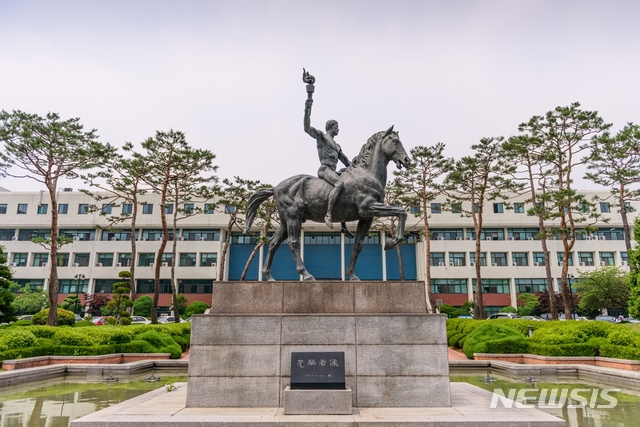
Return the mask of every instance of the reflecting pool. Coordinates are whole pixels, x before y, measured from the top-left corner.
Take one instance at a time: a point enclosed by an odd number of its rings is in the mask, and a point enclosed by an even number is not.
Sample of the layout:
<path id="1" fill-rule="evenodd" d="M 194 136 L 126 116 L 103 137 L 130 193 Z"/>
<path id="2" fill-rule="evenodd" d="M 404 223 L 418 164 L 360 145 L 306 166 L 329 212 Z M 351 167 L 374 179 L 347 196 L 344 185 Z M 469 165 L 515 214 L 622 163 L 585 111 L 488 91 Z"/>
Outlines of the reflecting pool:
<path id="1" fill-rule="evenodd" d="M 161 387 L 168 387 L 174 382 L 184 382 L 188 379 L 183 372 L 160 372 L 158 382 L 147 382 L 143 380 L 150 373 L 114 382 L 102 382 L 100 377 L 95 378 L 72 376 L 18 386 L 12 386 L 0 391 L 0 427 L 21 427 L 28 426 L 67 427 L 70 421 Z M 624 427 L 640 425 L 640 392 L 629 390 L 612 391 L 615 387 L 598 384 L 588 385 L 574 381 L 549 378 L 512 379 L 493 374 L 489 380 L 483 375 L 459 375 L 454 373 L 450 376 L 453 382 L 466 382 L 495 393 L 496 404 L 503 405 L 507 399 L 501 400 L 500 396 L 511 397 L 517 402 L 512 405 L 533 405 L 546 412 L 565 419 L 569 427 Z"/>
<path id="2" fill-rule="evenodd" d="M 563 419 L 567 422 L 567 427 L 619 427 L 640 426 L 640 393 L 633 390 L 622 390 L 614 386 L 601 384 L 585 384 L 575 380 L 564 380 L 553 377 L 537 379 L 532 377 L 515 380 L 490 373 L 490 377 L 474 375 L 451 375 L 451 382 L 466 382 L 494 393 L 492 401 L 499 405 L 503 405 L 501 396 L 510 397 L 514 400 L 513 407 L 520 405 L 532 406 Z"/>
<path id="3" fill-rule="evenodd" d="M 7 387 L 0 391 L 0 427 L 21 427 L 25 426 L 34 427 L 44 426 L 51 427 L 66 427 L 73 420 L 126 400 L 167 385 L 174 382 L 185 382 L 187 378 L 183 371 L 180 375 L 163 373 L 157 375 L 160 379 L 156 382 L 145 382 L 143 377 L 147 377 L 151 374 L 143 375 L 113 382 L 102 382 L 100 378 L 88 379 L 84 377 L 72 376 L 18 386 Z"/>

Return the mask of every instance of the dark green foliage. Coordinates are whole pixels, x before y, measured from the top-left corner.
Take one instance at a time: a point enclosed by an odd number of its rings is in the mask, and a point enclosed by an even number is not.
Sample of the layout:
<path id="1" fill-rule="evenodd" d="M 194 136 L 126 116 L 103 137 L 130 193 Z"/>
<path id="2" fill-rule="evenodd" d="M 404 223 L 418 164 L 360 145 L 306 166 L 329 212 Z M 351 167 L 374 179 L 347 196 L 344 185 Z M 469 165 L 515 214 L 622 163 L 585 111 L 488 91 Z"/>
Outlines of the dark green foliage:
<path id="1" fill-rule="evenodd" d="M 123 319 L 127 318 L 129 322 L 125 324 L 130 324 L 131 322 L 129 318 L 130 314 L 126 311 L 127 307 L 133 306 L 133 302 L 129 298 L 130 288 L 129 290 L 131 273 L 125 270 L 120 272 L 118 274 L 121 281 L 114 283 L 112 291 L 112 300 L 106 304 L 105 308 L 115 316 L 114 320 L 115 324 L 121 324 Z"/>
<path id="2" fill-rule="evenodd" d="M 517 339 L 523 339 L 522 335 L 517 330 L 496 322 L 490 322 L 492 321 L 484 323 L 467 336 L 463 348 L 465 355 L 472 360 L 474 353 L 487 353 L 487 342 L 492 341 L 501 340 L 506 338 Z"/>
<path id="3" fill-rule="evenodd" d="M 31 320 L 19 320 L 14 322 L 9 326 L 13 327 L 24 326 L 29 326 L 33 324 Z"/>
<path id="4" fill-rule="evenodd" d="M 203 302 L 199 301 L 194 301 L 186 307 L 185 313 L 185 317 L 188 318 L 192 316 L 194 314 L 203 314 L 206 310 L 210 308 L 210 306 Z"/>
<path id="5" fill-rule="evenodd" d="M 611 344 L 607 344 L 600 347 L 599 355 L 602 357 L 606 357 L 622 359 L 635 360 L 640 360 L 640 348 L 634 347 L 620 346 Z"/>
<path id="6" fill-rule="evenodd" d="M 11 270 L 6 265 L 6 257 L 3 252 L 3 248 L 0 244 L 0 323 L 10 322 L 15 320 L 15 307 L 13 303 L 15 299 L 15 295 L 11 292 L 11 288 L 18 285 L 13 282 Z"/>
<path id="7" fill-rule="evenodd" d="M 587 343 L 566 344 L 556 345 L 547 345 L 534 342 L 529 342 L 529 353 L 544 356 L 567 357 L 586 357 L 595 355 L 595 350 L 593 346 Z"/>
<path id="8" fill-rule="evenodd" d="M 448 304 L 443 304 L 440 308 L 440 313 L 447 314 L 449 318 L 457 318 L 460 314 L 459 310 L 456 309 L 452 306 Z"/>
<path id="9" fill-rule="evenodd" d="M 96 326 L 95 324 L 88 320 L 81 320 L 83 321 L 74 322 L 76 323 L 72 326 L 77 328 L 80 327 L 92 327 Z"/>
<path id="10" fill-rule="evenodd" d="M 136 340 L 142 340 L 148 342 L 154 350 L 153 353 L 171 353 L 171 359 L 179 358 L 182 353 L 182 349 L 170 335 L 166 333 L 154 330 L 149 330 L 140 334 L 135 337 Z"/>
<path id="11" fill-rule="evenodd" d="M 91 338 L 81 331 L 72 329 L 65 329 L 59 328 L 56 332 L 53 337 L 53 341 L 55 345 L 66 346 L 90 346 L 95 343 Z"/>
<path id="12" fill-rule="evenodd" d="M 73 312 L 58 308 L 57 310 L 58 320 L 58 325 L 62 325 L 73 326 L 75 323 L 75 315 Z M 47 308 L 33 315 L 32 320 L 33 325 L 46 325 L 49 311 L 49 308 Z"/>
<path id="13" fill-rule="evenodd" d="M 5 331 L 0 334 L 0 349 L 10 350 L 29 347 L 37 345 L 37 338 L 33 333 L 23 328 L 15 328 Z"/>
<path id="14" fill-rule="evenodd" d="M 485 352 L 491 354 L 520 354 L 527 353 L 529 344 L 525 338 L 521 336 L 512 336 L 501 339 L 488 341 L 484 343 Z"/>
<path id="15" fill-rule="evenodd" d="M 153 303 L 153 299 L 149 296 L 143 296 L 135 300 L 134 305 L 134 315 L 149 317 L 151 316 L 151 310 Z"/>
<path id="16" fill-rule="evenodd" d="M 510 306 L 507 306 L 500 310 L 500 313 L 516 313 L 517 311 L 514 307 Z"/>

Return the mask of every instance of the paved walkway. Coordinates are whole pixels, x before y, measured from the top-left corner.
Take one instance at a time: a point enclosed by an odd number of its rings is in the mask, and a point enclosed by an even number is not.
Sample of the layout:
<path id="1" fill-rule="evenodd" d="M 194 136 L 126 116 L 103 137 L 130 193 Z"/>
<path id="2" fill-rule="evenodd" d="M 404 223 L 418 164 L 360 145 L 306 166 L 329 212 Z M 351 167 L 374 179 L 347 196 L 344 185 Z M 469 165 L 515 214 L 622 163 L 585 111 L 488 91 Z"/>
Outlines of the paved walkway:
<path id="1" fill-rule="evenodd" d="M 469 360 L 464 353 L 453 349 L 449 347 L 448 348 L 448 359 L 451 360 Z"/>

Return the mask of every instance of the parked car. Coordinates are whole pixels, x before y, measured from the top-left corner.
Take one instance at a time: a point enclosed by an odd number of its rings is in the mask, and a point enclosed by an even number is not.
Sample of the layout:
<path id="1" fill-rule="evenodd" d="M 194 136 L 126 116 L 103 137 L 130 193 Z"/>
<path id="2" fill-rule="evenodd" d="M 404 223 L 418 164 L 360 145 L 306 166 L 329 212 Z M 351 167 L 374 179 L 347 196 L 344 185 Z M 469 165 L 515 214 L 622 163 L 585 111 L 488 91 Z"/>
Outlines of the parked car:
<path id="1" fill-rule="evenodd" d="M 630 315 L 629 315 L 627 320 L 629 321 L 627 322 L 634 323 L 640 323 L 640 320 L 637 319 Z"/>
<path id="2" fill-rule="evenodd" d="M 559 320 L 563 321 L 566 320 L 566 315 L 563 313 L 559 315 Z M 573 320 L 580 320 L 579 317 L 576 313 L 572 313 L 572 316 Z"/>
<path id="3" fill-rule="evenodd" d="M 596 316 L 595 319 L 597 321 L 605 321 L 613 323 L 619 323 L 619 322 L 618 318 L 611 316 Z"/>
<path id="4" fill-rule="evenodd" d="M 33 316 L 34 315 L 22 315 L 17 317 L 17 320 L 27 320 L 31 321 Z"/>
<path id="5" fill-rule="evenodd" d="M 167 323 L 175 322 L 175 317 L 173 316 L 162 316 L 158 318 L 158 323 L 166 324 Z"/>
<path id="6" fill-rule="evenodd" d="M 103 325 L 107 323 L 107 317 L 102 316 L 98 316 L 91 319 L 91 322 L 98 326 Z"/>
<path id="7" fill-rule="evenodd" d="M 146 318 L 147 317 L 139 316 L 132 316 L 131 319 L 131 323 L 134 324 L 149 324 L 152 322 Z"/>
<path id="8" fill-rule="evenodd" d="M 520 318 L 520 316 L 516 313 L 496 313 L 489 316 L 488 319 L 513 319 Z"/>
<path id="9" fill-rule="evenodd" d="M 537 316 L 522 316 L 521 319 L 536 321 L 545 321 L 545 319 L 541 317 Z"/>

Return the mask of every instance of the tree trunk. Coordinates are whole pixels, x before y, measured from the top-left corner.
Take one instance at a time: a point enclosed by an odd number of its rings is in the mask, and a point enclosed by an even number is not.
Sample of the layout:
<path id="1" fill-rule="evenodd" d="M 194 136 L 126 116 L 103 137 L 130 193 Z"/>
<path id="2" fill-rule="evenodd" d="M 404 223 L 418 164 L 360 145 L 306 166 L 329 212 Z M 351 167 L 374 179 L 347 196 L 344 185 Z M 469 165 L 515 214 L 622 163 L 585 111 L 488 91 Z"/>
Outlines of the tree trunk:
<path id="1" fill-rule="evenodd" d="M 240 281 L 244 281 L 248 272 L 248 270 L 256 254 L 259 250 L 265 244 L 261 241 L 257 244 L 256 244 L 251 253 L 245 265 L 240 278 Z"/>
<path id="2" fill-rule="evenodd" d="M 48 190 L 51 201 L 51 230 L 50 237 L 51 241 L 50 254 L 50 262 L 51 266 L 50 271 L 48 294 L 49 308 L 47 323 L 48 326 L 58 326 L 57 305 L 57 301 L 59 293 L 58 272 L 57 268 L 58 240 L 58 208 L 56 194 L 56 181 L 52 182 L 48 182 Z"/>
<path id="3" fill-rule="evenodd" d="M 404 267 L 402 255 L 400 245 L 396 245 L 396 249 L 398 260 L 399 272 L 400 280 L 404 281 L 405 280 Z"/>
<path id="4" fill-rule="evenodd" d="M 227 230 L 226 229 L 225 241 L 223 245 L 222 250 L 221 258 L 219 263 L 219 275 L 218 280 L 223 281 L 224 279 L 226 256 L 229 248 L 232 228 L 233 228 L 234 218 L 235 213 L 232 213 L 229 220 Z"/>
<path id="5" fill-rule="evenodd" d="M 551 263 L 549 252 L 547 248 L 547 243 L 546 236 L 544 236 L 541 241 L 541 244 L 545 261 L 545 270 L 546 274 L 549 299 L 550 310 L 553 321 L 558 319 L 555 294 L 553 283 L 553 280 L 550 263 Z M 545 231 L 544 230 L 543 226 L 541 226 L 541 232 Z M 541 223 L 543 221 L 540 219 Z"/>
<path id="6" fill-rule="evenodd" d="M 160 271 L 163 254 L 167 244 L 168 238 L 166 215 L 164 207 L 166 203 L 166 187 L 162 193 L 160 206 L 163 237 L 158 251 L 154 268 L 154 275 L 155 283 L 154 296 L 151 315 L 152 324 L 157 324 L 160 289 Z"/>
<path id="7" fill-rule="evenodd" d="M 172 251 L 171 276 L 170 280 L 171 280 L 172 293 L 173 303 L 172 303 L 174 314 L 174 320 L 176 324 L 181 322 L 177 301 L 178 287 L 175 278 L 175 270 L 177 250 L 177 238 L 176 234 L 177 230 L 177 212 L 178 214 L 177 203 L 174 209 L 172 229 L 173 238 Z M 177 196 L 176 199 L 177 202 Z"/>
<path id="8" fill-rule="evenodd" d="M 137 253 L 136 238 L 136 222 L 138 209 L 138 205 L 137 196 L 134 194 L 133 200 L 131 224 L 130 228 L 131 256 L 131 262 L 129 267 L 130 275 L 130 299 L 134 304 L 137 297 L 136 291 L 135 272 L 136 257 Z M 134 315 L 134 305 L 132 304 L 128 309 L 129 313 Z"/>
<path id="9" fill-rule="evenodd" d="M 430 256 L 431 252 L 430 241 L 430 232 L 428 219 L 428 215 L 426 207 L 426 199 L 423 199 L 422 202 L 423 222 L 425 237 L 425 279 L 426 304 L 428 313 L 433 313 L 435 312 L 434 308 L 435 304 L 434 304 L 431 292 L 431 283 Z"/>
<path id="10" fill-rule="evenodd" d="M 631 238 L 631 230 L 628 221 L 626 203 L 624 196 L 625 192 L 624 184 L 620 183 L 619 195 L 620 205 L 620 211 L 623 227 L 625 242 L 626 247 L 628 256 L 632 252 Z"/>

